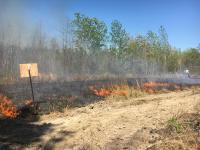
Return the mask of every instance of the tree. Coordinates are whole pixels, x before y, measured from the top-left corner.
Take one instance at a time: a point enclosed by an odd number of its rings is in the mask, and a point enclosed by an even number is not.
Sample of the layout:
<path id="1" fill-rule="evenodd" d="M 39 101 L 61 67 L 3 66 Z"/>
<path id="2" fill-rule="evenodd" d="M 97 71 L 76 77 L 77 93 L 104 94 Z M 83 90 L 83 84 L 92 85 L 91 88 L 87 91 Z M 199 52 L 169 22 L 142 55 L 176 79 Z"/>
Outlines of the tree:
<path id="1" fill-rule="evenodd" d="M 163 66 L 163 71 L 168 71 L 166 70 L 167 68 L 168 56 L 169 56 L 171 48 L 168 40 L 168 35 L 164 27 L 162 26 L 160 26 L 159 31 L 160 49 L 161 47 L 160 52 L 160 62 Z"/>
<path id="2" fill-rule="evenodd" d="M 74 31 L 73 33 L 74 27 L 72 21 L 71 21 L 68 19 L 64 19 L 61 25 L 60 31 L 62 44 L 62 53 L 61 51 L 62 55 L 61 56 L 57 55 L 60 57 L 60 61 L 62 65 L 63 72 L 63 76 L 68 73 L 69 69 L 70 71 L 71 64 L 72 60 L 71 62 L 72 53 L 74 46 Z M 56 53 L 59 54 L 59 52 Z"/>
<path id="3" fill-rule="evenodd" d="M 178 50 L 174 49 L 175 50 L 172 50 L 168 57 L 167 68 L 168 71 L 170 72 L 174 72 L 179 71 L 177 70 L 181 68 L 180 67 L 181 63 L 180 65 L 181 60 L 180 62 L 181 57 L 180 52 Z"/>
<path id="4" fill-rule="evenodd" d="M 192 48 L 188 50 L 183 53 L 183 62 L 186 67 L 195 66 L 200 66 L 200 54 L 199 50 L 195 48 Z"/>
<path id="5" fill-rule="evenodd" d="M 63 20 L 60 28 L 60 33 L 62 44 L 62 48 L 63 50 L 73 48 L 74 46 L 74 27 L 72 21 L 67 18 Z"/>
<path id="6" fill-rule="evenodd" d="M 117 55 L 121 55 L 124 51 L 124 50 L 128 48 L 128 43 L 130 39 L 127 32 L 126 31 L 123 27 L 121 23 L 117 20 L 114 20 L 111 24 L 111 34 L 110 32 L 111 40 L 111 47 L 113 48 L 111 48 L 113 52 Z"/>
<path id="7" fill-rule="evenodd" d="M 200 43 L 199 43 L 197 48 L 199 51 L 200 53 Z"/>
<path id="8" fill-rule="evenodd" d="M 4 44 L 1 40 L 0 43 L 0 67 L 2 63 L 1 63 L 3 60 L 4 46 Z"/>
<path id="9" fill-rule="evenodd" d="M 154 60 L 159 61 L 158 59 L 160 54 L 159 51 L 160 53 L 160 48 L 159 37 L 156 33 L 152 31 L 148 31 L 146 36 L 147 42 L 149 46 L 148 55 L 149 59 L 156 59 Z"/>
<path id="10" fill-rule="evenodd" d="M 80 49 L 81 48 L 94 52 L 96 52 L 102 48 L 105 44 L 107 36 L 107 28 L 106 24 L 102 21 L 101 21 L 96 18 L 91 18 L 86 16 L 79 13 L 75 13 L 75 18 L 73 22 L 75 26 L 76 43 Z"/>

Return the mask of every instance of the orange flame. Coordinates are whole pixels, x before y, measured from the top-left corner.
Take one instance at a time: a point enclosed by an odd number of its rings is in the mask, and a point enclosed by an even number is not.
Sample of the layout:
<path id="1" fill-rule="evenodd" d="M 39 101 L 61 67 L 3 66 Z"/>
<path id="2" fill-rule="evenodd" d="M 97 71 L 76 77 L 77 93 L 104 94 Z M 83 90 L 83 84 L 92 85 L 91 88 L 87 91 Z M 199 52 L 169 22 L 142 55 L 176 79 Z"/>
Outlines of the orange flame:
<path id="1" fill-rule="evenodd" d="M 10 99 L 5 96 L 4 97 L 1 93 L 0 95 L 0 114 L 1 114 L 7 117 L 12 118 L 16 118 L 19 114 L 19 112 L 17 112 L 17 108 L 16 107 L 12 102 Z"/>
<path id="2" fill-rule="evenodd" d="M 164 88 L 172 86 L 172 85 L 175 86 L 174 84 L 170 83 L 166 83 L 152 82 L 147 82 L 143 84 L 143 88 L 145 91 L 146 92 L 150 94 L 152 94 L 156 92 L 156 88 L 158 87 L 163 88 L 164 86 Z"/>
<path id="3" fill-rule="evenodd" d="M 90 86 L 89 89 L 96 95 L 101 97 L 105 97 L 111 95 L 126 96 L 128 96 L 128 91 L 129 87 L 126 85 L 113 85 L 111 86 L 109 87 L 111 88 L 102 88 L 98 89 L 94 86 Z"/>

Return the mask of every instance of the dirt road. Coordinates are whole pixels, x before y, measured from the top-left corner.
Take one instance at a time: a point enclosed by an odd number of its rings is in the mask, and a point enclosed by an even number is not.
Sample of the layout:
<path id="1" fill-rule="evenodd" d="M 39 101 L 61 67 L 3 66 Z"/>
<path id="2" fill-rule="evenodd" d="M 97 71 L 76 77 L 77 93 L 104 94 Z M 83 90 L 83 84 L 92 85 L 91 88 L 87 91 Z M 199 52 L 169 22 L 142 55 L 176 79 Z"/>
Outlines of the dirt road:
<path id="1" fill-rule="evenodd" d="M 41 121 L 34 123 L 38 125 L 47 124 L 52 124 L 51 128 L 45 132 L 45 134 L 40 138 L 39 142 L 29 145 L 27 149 L 145 149 L 153 144 L 157 138 L 159 138 L 157 134 L 153 132 L 155 128 L 160 128 L 166 125 L 166 122 L 173 116 L 181 113 L 190 112 L 194 110 L 193 108 L 200 102 L 200 93 L 198 88 L 196 91 L 192 90 L 188 90 L 179 92 L 173 92 L 165 94 L 151 95 L 135 99 L 121 100 L 113 102 L 108 100 L 84 107 L 73 110 L 66 110 L 66 112 L 62 114 L 53 114 L 42 117 Z"/>

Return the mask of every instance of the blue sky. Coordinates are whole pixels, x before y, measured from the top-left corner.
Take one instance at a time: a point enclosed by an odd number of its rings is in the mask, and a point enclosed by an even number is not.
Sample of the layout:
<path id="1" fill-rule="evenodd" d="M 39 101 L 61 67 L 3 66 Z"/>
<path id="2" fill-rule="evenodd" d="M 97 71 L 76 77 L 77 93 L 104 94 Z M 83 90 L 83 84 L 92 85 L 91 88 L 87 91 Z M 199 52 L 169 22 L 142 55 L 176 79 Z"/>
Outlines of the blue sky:
<path id="1" fill-rule="evenodd" d="M 109 27 L 112 20 L 116 19 L 120 21 L 124 26 L 127 31 L 130 35 L 134 37 L 139 34 L 144 34 L 150 30 L 157 32 L 159 27 L 162 25 L 164 26 L 168 34 L 170 43 L 175 47 L 184 49 L 192 47 L 197 47 L 198 43 L 200 43 L 200 0 L 16 0 L 14 6 L 18 5 L 21 9 L 25 10 L 26 17 L 29 18 L 29 22 L 41 22 L 45 29 L 49 34 L 55 34 L 59 29 L 59 23 L 62 18 L 66 17 L 72 19 L 75 12 L 79 12 L 92 17 L 96 17 L 104 21 Z M 6 7 L 7 5 L 5 0 L 0 0 L 1 3 L 4 2 Z M 13 2 L 12 0 L 6 0 L 8 1 Z"/>

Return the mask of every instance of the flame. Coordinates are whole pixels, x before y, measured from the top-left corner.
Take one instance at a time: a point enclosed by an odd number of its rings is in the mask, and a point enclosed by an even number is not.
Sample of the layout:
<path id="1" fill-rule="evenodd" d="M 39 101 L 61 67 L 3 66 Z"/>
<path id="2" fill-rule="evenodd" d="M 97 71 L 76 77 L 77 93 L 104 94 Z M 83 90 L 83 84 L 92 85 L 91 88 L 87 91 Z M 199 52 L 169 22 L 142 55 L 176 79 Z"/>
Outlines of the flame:
<path id="1" fill-rule="evenodd" d="M 25 105 L 32 106 L 33 105 L 33 101 L 31 100 L 27 100 L 23 103 L 25 103 Z"/>
<path id="2" fill-rule="evenodd" d="M 102 88 L 98 89 L 94 86 L 90 86 L 89 89 L 96 95 L 101 97 L 105 97 L 111 95 L 124 96 L 128 96 L 129 91 L 128 93 L 129 87 L 126 85 L 113 85 L 111 86 L 109 87 L 111 88 Z"/>
<path id="3" fill-rule="evenodd" d="M 5 96 L 4 97 L 1 93 L 0 96 L 0 114 L 1 114 L 7 117 L 12 118 L 16 118 L 19 114 L 19 112 L 18 112 L 16 107 L 12 102 L 10 99 Z"/>
<path id="4" fill-rule="evenodd" d="M 159 87 L 167 87 L 171 85 L 172 84 L 166 83 L 152 82 L 146 82 L 145 84 L 144 82 L 144 86 L 143 84 L 144 88 L 148 88 Z"/>
<path id="5" fill-rule="evenodd" d="M 110 85 L 109 87 L 105 88 L 97 88 L 94 86 L 89 86 L 89 88 L 93 93 L 94 94 L 101 97 L 105 97 L 111 95 L 123 96 L 127 97 L 129 95 L 130 87 L 127 85 Z M 169 91 L 170 87 L 172 87 L 177 90 L 181 89 L 180 88 L 179 86 L 173 83 L 169 83 L 153 82 L 148 82 L 144 83 L 141 90 L 145 92 L 146 93 L 150 94 L 154 94 L 160 89 L 168 89 Z"/>
<path id="6" fill-rule="evenodd" d="M 172 86 L 174 86 L 176 88 L 175 84 L 170 83 L 166 83 L 152 82 L 147 82 L 143 84 L 143 90 L 148 93 L 151 94 L 156 93 L 156 88 L 158 87 L 162 88 L 166 88 Z"/>

